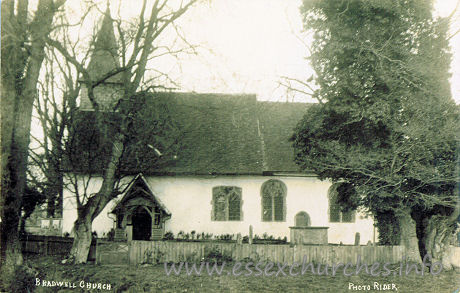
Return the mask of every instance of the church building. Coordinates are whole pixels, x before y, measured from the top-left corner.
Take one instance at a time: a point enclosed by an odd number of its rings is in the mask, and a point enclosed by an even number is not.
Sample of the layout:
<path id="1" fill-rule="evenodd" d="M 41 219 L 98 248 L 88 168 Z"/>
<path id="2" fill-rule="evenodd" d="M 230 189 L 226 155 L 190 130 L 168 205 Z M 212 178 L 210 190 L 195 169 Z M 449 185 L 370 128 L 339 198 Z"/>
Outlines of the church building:
<path id="1" fill-rule="evenodd" d="M 372 218 L 355 211 L 343 212 L 337 202 L 337 184 L 319 180 L 314 173 L 300 170 L 294 162 L 294 151 L 290 139 L 296 126 L 306 111 L 308 104 L 258 101 L 254 94 L 208 94 L 173 92 L 139 93 L 143 100 L 142 121 L 135 121 L 120 169 L 123 174 L 121 194 L 110 202 L 93 222 L 92 228 L 100 237 L 114 228 L 116 240 L 161 240 L 167 232 L 221 235 L 230 234 L 248 235 L 250 226 L 256 236 L 265 234 L 294 241 L 292 231 L 309 231 L 301 242 L 307 244 L 336 243 L 353 244 L 358 232 L 361 245 L 377 238 Z M 94 110 L 82 83 L 79 113 L 82 123 L 77 127 L 76 146 L 78 154 L 66 170 L 66 178 L 80 178 L 79 187 L 92 194 L 98 191 L 102 182 L 101 176 L 110 144 L 110 138 L 102 138 L 100 129 L 95 129 Z M 96 79 L 120 66 L 111 16 L 106 15 L 99 31 L 88 70 L 92 78 Z M 113 123 L 107 123 L 108 128 L 116 126 L 120 118 L 116 111 L 109 112 L 120 101 L 122 84 L 120 76 L 114 75 L 94 89 L 96 99 Z M 77 216 L 75 191 L 69 183 L 64 190 L 62 233 L 71 232 Z"/>

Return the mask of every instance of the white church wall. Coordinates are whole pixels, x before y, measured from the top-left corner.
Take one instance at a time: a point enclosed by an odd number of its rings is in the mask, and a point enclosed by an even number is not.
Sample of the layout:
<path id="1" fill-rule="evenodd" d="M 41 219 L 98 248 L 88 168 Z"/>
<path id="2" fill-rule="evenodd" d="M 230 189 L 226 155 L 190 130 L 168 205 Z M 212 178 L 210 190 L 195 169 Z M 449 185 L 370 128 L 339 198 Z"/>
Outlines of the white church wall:
<path id="1" fill-rule="evenodd" d="M 189 234 L 191 231 L 209 233 L 216 235 L 240 233 L 244 236 L 249 234 L 249 226 L 252 225 L 254 234 L 261 236 L 266 233 L 275 237 L 290 237 L 289 227 L 294 225 L 294 219 L 296 214 L 301 211 L 307 212 L 311 221 L 311 226 L 322 226 L 329 227 L 328 232 L 329 243 L 353 244 L 356 232 L 360 232 L 360 243 L 365 244 L 373 239 L 373 220 L 357 214 L 355 223 L 330 223 L 328 217 L 328 190 L 331 184 L 313 177 L 256 176 L 180 176 L 174 177 L 159 176 L 146 178 L 153 192 L 171 212 L 172 216 L 166 223 L 165 231 L 171 231 L 176 235 L 181 231 Z M 237 186 L 242 188 L 242 221 L 213 221 L 211 217 L 212 211 L 212 187 L 221 186 Z M 269 179 L 278 179 L 285 183 L 287 188 L 286 205 L 286 222 L 262 222 L 262 216 L 261 185 Z M 114 215 L 109 214 L 115 205 L 115 201 L 111 201 L 93 223 L 93 229 L 100 237 L 114 226 Z M 69 200 L 68 195 L 70 191 L 65 191 L 63 231 L 69 233 L 76 218 L 75 201 Z M 101 178 L 94 178 L 90 184 L 91 191 L 96 193 L 101 183 Z"/>

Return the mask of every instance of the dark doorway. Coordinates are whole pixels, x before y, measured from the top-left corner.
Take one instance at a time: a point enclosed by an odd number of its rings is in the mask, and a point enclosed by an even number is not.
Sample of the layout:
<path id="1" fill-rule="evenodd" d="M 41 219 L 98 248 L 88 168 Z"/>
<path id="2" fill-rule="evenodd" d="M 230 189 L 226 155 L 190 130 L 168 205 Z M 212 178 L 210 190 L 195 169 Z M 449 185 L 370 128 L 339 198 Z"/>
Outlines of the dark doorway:
<path id="1" fill-rule="evenodd" d="M 150 240 L 152 228 L 152 220 L 150 215 L 145 208 L 139 207 L 141 208 L 139 208 L 133 212 L 132 216 L 133 236 L 133 240 Z"/>

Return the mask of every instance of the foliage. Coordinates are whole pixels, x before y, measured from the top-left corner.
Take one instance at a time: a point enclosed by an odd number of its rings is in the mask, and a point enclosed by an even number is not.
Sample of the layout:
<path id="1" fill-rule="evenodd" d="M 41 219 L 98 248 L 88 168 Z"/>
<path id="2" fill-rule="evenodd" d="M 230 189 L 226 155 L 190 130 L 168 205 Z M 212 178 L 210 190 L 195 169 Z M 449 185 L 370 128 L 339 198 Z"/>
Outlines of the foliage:
<path id="1" fill-rule="evenodd" d="M 421 209 L 427 218 L 434 214 L 451 215 L 456 205 L 455 186 L 458 176 L 454 173 L 459 129 L 459 110 L 452 101 L 448 84 L 450 57 L 447 36 L 448 22 L 442 19 L 434 19 L 431 14 L 431 1 L 374 1 L 305 1 L 302 10 L 306 29 L 315 31 L 310 60 L 316 74 L 315 82 L 320 86 L 313 95 L 320 102 L 309 108 L 302 121 L 298 124 L 293 137 L 297 163 L 304 169 L 316 172 L 321 179 L 345 182 L 353 192 L 341 200 L 344 205 L 350 207 L 360 206 L 376 215 L 390 213 L 396 216 L 408 210 Z M 378 225 L 384 225 L 385 219 L 379 218 Z M 388 231 L 382 226 L 382 232 Z"/>
<path id="2" fill-rule="evenodd" d="M 106 236 L 108 241 L 114 241 L 115 237 L 115 230 L 116 229 L 112 228 L 111 229 L 107 234 Z"/>
<path id="3" fill-rule="evenodd" d="M 221 264 L 225 262 L 232 262 L 232 257 L 224 251 L 225 252 L 221 252 L 217 246 L 213 246 L 212 248 L 207 251 L 205 251 L 205 255 L 202 261 L 207 262 Z"/>
<path id="4" fill-rule="evenodd" d="M 400 234 L 399 223 L 394 213 L 390 212 L 384 213 L 376 213 L 374 218 L 376 222 L 375 224 L 378 228 L 379 233 L 378 234 L 378 241 L 379 245 L 400 245 Z"/>
<path id="5" fill-rule="evenodd" d="M 28 267 L 28 266 L 23 265 L 21 266 L 16 267 L 14 274 L 15 281 L 10 283 L 9 292 L 33 292 L 35 288 L 35 277 L 34 270 Z"/>
<path id="6" fill-rule="evenodd" d="M 335 277 L 331 277 L 331 268 L 328 275 L 321 275 L 313 274 L 309 271 L 301 276 L 263 277 L 256 275 L 257 271 L 253 270 L 253 275 L 245 276 L 246 270 L 241 266 L 242 276 L 236 277 L 225 273 L 218 278 L 215 274 L 211 276 L 207 274 L 205 269 L 200 276 L 186 276 L 184 267 L 180 275 L 171 274 L 167 276 L 162 262 L 157 265 L 142 266 L 135 269 L 129 269 L 125 266 L 90 266 L 61 264 L 58 258 L 53 259 L 49 257 L 38 256 L 28 259 L 31 266 L 37 269 L 40 273 L 38 277 L 43 280 L 64 280 L 77 283 L 84 279 L 92 283 L 110 283 L 113 292 L 174 292 L 178 291 L 195 292 L 198 287 L 200 292 L 328 292 L 343 292 L 345 288 L 349 286 L 350 277 L 337 273 Z M 458 286 L 453 280 L 458 280 L 460 273 L 453 271 L 448 272 L 444 271 L 439 275 L 432 275 L 426 272 L 423 277 L 412 274 L 395 280 L 395 276 L 373 276 L 363 273 L 352 277 L 354 284 L 372 284 L 376 282 L 382 284 L 397 283 L 398 292 L 415 292 L 416 290 L 426 292 L 454 292 Z M 255 256 L 248 260 L 256 263 L 260 260 Z M 279 268 L 275 266 L 271 271 L 275 272 Z M 293 270 L 299 272 L 302 265 Z M 285 268 L 287 274 L 290 268 Z M 68 290 L 73 293 L 76 290 Z"/>
<path id="7" fill-rule="evenodd" d="M 25 222 L 30 216 L 33 212 L 37 206 L 43 204 L 46 199 L 46 197 L 43 193 L 38 191 L 37 189 L 32 187 L 26 186 L 25 191 L 23 195 L 22 202 L 21 207 L 22 205 L 22 213 L 20 230 L 20 234 L 25 234 Z"/>
<path id="8" fill-rule="evenodd" d="M 163 240 L 174 240 L 174 234 L 170 231 L 169 231 L 165 233 L 163 237 Z"/>
<path id="9" fill-rule="evenodd" d="M 235 234 L 223 234 L 219 235 L 216 235 L 215 238 L 220 240 L 229 241 L 233 239 L 234 235 Z"/>

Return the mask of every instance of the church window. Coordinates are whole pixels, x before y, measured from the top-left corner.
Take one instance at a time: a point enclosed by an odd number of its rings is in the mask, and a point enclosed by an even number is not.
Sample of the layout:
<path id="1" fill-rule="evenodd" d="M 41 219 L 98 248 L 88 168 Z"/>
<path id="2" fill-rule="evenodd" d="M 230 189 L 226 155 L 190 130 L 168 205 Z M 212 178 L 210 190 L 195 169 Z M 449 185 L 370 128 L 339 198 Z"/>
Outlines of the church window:
<path id="1" fill-rule="evenodd" d="M 242 195 L 242 190 L 240 187 L 232 186 L 218 186 L 213 188 L 213 208 L 212 221 L 241 221 L 242 219 L 241 211 L 242 201 L 241 199 Z"/>
<path id="2" fill-rule="evenodd" d="M 286 196 L 287 190 L 286 186 L 283 182 L 279 180 L 272 179 L 267 181 L 263 184 L 261 189 L 262 201 L 262 221 L 277 221 L 281 222 L 285 221 L 286 211 Z"/>

